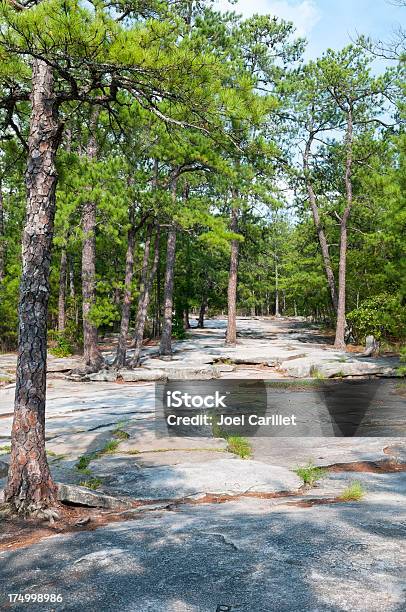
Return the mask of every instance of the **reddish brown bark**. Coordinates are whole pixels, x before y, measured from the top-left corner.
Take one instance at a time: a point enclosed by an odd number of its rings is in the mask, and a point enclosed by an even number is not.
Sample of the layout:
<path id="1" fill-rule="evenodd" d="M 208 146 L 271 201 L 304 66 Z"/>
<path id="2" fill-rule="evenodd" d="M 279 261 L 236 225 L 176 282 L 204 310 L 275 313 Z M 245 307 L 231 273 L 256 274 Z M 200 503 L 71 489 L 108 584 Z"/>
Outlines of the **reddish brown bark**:
<path id="1" fill-rule="evenodd" d="M 345 349 L 346 307 L 346 267 L 347 245 L 347 227 L 352 205 L 352 181 L 351 177 L 352 173 L 352 154 L 353 124 L 352 111 L 350 108 L 347 113 L 346 146 L 346 158 L 345 173 L 344 177 L 346 193 L 346 206 L 340 222 L 340 247 L 339 270 L 339 279 L 338 298 L 337 317 L 335 341 L 334 346 L 340 349 Z"/>
<path id="2" fill-rule="evenodd" d="M 237 332 L 236 325 L 236 309 L 237 287 L 238 260 L 239 246 L 239 241 L 233 238 L 231 245 L 230 263 L 228 289 L 228 319 L 226 335 L 226 344 L 231 345 L 235 345 Z M 231 221 L 230 228 L 232 232 L 237 233 L 238 231 L 238 208 L 234 205 L 231 211 Z"/>
<path id="3" fill-rule="evenodd" d="M 21 513 L 33 513 L 56 504 L 56 488 L 51 477 L 45 450 L 45 411 L 47 343 L 47 314 L 49 294 L 49 275 L 55 207 L 55 193 L 57 178 L 55 159 L 61 132 L 58 120 L 57 106 L 54 94 L 52 69 L 43 61 L 33 60 L 31 104 L 31 112 L 26 175 L 27 197 L 27 211 L 22 243 L 22 273 L 19 306 L 19 343 L 14 414 L 11 438 L 11 458 L 7 485 L 5 491 L 5 500 Z"/>
<path id="4" fill-rule="evenodd" d="M 91 322 L 90 317 L 91 310 L 95 303 L 96 299 L 96 247 L 95 242 L 96 220 L 96 202 L 91 198 L 83 204 L 82 211 L 82 228 L 83 234 L 82 257 L 82 305 L 83 327 L 84 358 L 85 364 L 89 370 L 96 371 L 102 367 L 103 363 L 103 359 L 98 347 L 98 334 L 97 327 Z M 97 157 L 97 147 L 96 132 L 98 112 L 94 111 L 91 118 L 90 133 L 86 153 L 87 157 L 90 162 Z"/>

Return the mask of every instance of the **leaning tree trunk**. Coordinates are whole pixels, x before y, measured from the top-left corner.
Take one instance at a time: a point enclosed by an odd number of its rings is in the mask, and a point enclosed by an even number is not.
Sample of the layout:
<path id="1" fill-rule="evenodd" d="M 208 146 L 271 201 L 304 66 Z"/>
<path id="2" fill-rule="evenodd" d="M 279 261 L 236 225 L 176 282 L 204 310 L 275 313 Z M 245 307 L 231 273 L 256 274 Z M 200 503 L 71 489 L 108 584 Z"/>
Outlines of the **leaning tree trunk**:
<path id="1" fill-rule="evenodd" d="M 159 226 L 158 226 L 155 240 L 154 251 L 154 257 L 152 267 L 150 273 L 145 282 L 144 289 L 139 299 L 136 322 L 134 351 L 131 363 L 133 367 L 139 366 L 144 334 L 146 318 L 150 299 L 150 295 L 154 279 L 157 271 L 159 259 Z"/>
<path id="2" fill-rule="evenodd" d="M 324 230 L 321 221 L 315 193 L 313 187 L 309 174 L 309 160 L 311 145 L 315 136 L 312 132 L 306 144 L 303 160 L 303 166 L 305 173 L 306 186 L 314 223 L 317 233 L 323 260 L 324 268 L 330 292 L 331 300 L 335 313 L 337 313 L 338 305 L 338 299 L 334 275 L 332 267 L 328 244 Z"/>
<path id="3" fill-rule="evenodd" d="M 48 302 L 49 296 L 49 276 L 55 207 L 55 194 L 57 179 L 55 160 L 61 133 L 56 102 L 53 89 L 53 75 L 51 67 L 41 60 L 33 60 L 31 111 L 26 175 L 27 197 L 27 210 L 22 245 L 22 272 L 19 305 L 19 341 L 14 414 L 11 438 L 11 457 L 5 498 L 19 513 L 30 514 L 56 505 L 56 488 L 51 477 L 45 450 L 45 416 Z"/>
<path id="4" fill-rule="evenodd" d="M 352 148 L 353 128 L 352 111 L 350 108 L 347 115 L 346 146 L 346 156 L 345 177 L 344 175 L 347 203 L 340 224 L 340 247 L 339 270 L 339 279 L 338 298 L 337 317 L 335 341 L 334 346 L 340 349 L 345 349 L 346 307 L 346 267 L 347 245 L 347 227 L 352 205 L 352 181 L 351 177 L 352 171 Z"/>
<path id="5" fill-rule="evenodd" d="M 67 256 L 66 249 L 67 248 L 63 247 L 61 253 L 60 266 L 59 285 L 58 308 L 58 332 L 64 332 L 65 328 L 66 320 L 66 292 L 67 270 Z"/>
<path id="6" fill-rule="evenodd" d="M 239 240 L 233 239 L 231 243 L 230 268 L 229 271 L 228 294 L 228 319 L 226 335 L 226 345 L 236 345 L 236 309 L 237 287 L 238 256 L 239 250 Z M 231 212 L 231 231 L 237 234 L 238 228 L 238 208 L 234 205 Z"/>
<path id="7" fill-rule="evenodd" d="M 82 257 L 82 304 L 83 326 L 84 360 L 86 365 L 89 370 L 96 371 L 100 369 L 103 364 L 103 359 L 98 347 L 98 336 L 97 327 L 90 321 L 90 312 L 96 301 L 96 248 L 95 241 L 96 219 L 96 203 L 92 197 L 83 204 L 82 213 L 82 228 L 83 234 Z M 90 162 L 96 158 L 97 152 L 96 129 L 98 113 L 94 111 L 91 121 L 90 132 L 87 148 L 87 157 Z"/>
<path id="8" fill-rule="evenodd" d="M 115 361 L 115 366 L 118 368 L 125 366 L 127 341 L 129 328 L 130 314 L 132 298 L 131 293 L 131 288 L 134 272 L 134 254 L 136 230 L 134 223 L 134 209 L 131 207 L 130 216 L 130 226 L 128 232 L 128 236 L 126 258 L 126 263 L 124 287 L 124 294 L 122 308 L 120 332 Z"/>
<path id="9" fill-rule="evenodd" d="M 171 342 L 172 326 L 173 300 L 174 274 L 176 247 L 176 230 L 173 228 L 168 231 L 167 246 L 167 252 L 164 289 L 164 309 L 163 324 L 160 345 L 160 355 L 165 356 L 170 356 L 172 353 L 172 344 Z"/>

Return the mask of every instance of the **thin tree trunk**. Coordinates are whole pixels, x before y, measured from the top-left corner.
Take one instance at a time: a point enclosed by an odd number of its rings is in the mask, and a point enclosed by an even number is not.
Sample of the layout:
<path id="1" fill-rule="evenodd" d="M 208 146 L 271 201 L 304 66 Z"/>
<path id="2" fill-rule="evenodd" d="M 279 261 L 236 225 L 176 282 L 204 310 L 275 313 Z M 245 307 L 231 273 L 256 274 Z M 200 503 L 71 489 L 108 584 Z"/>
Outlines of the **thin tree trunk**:
<path id="1" fill-rule="evenodd" d="M 55 159 L 60 140 L 61 132 L 53 86 L 53 69 L 40 59 L 33 61 L 30 125 L 26 174 L 27 207 L 22 246 L 22 272 L 19 305 L 19 340 L 14 415 L 11 438 L 11 457 L 5 496 L 5 500 L 21 513 L 27 514 L 42 510 L 56 505 L 56 488 L 52 480 L 45 453 L 45 418 L 48 303 L 49 297 L 49 277 L 55 209 L 55 194 L 57 179 Z"/>
<path id="2" fill-rule="evenodd" d="M 4 257 L 5 253 L 4 234 L 4 212 L 3 199 L 2 184 L 0 179 L 0 284 L 3 282 L 5 274 L 5 264 Z"/>
<path id="3" fill-rule="evenodd" d="M 339 276 L 338 301 L 335 342 L 334 347 L 341 349 L 345 349 L 346 310 L 346 267 L 347 245 L 347 226 L 352 204 L 353 195 L 352 194 L 352 182 L 351 178 L 352 170 L 352 150 L 353 128 L 352 110 L 350 108 L 347 114 L 346 147 L 346 157 L 345 174 L 344 176 L 347 202 L 340 224 L 340 243 Z"/>
<path id="4" fill-rule="evenodd" d="M 68 257 L 69 279 L 69 293 L 71 301 L 72 307 L 74 310 L 75 324 L 77 328 L 79 324 L 79 311 L 77 302 L 76 297 L 75 285 L 74 272 L 74 266 L 72 257 Z"/>
<path id="5" fill-rule="evenodd" d="M 63 247 L 61 253 L 60 266 L 59 285 L 58 308 L 58 332 L 64 332 L 66 323 L 66 292 L 67 270 L 67 256 L 66 249 L 67 248 Z"/>
<path id="6" fill-rule="evenodd" d="M 176 229 L 172 228 L 168 231 L 167 246 L 167 252 L 165 276 L 164 295 L 164 311 L 163 324 L 160 345 L 160 354 L 163 356 L 170 356 L 172 353 L 172 344 L 171 342 L 172 326 L 173 300 L 174 274 L 176 247 Z"/>
<path id="7" fill-rule="evenodd" d="M 96 248 L 95 241 L 96 219 L 96 203 L 91 197 L 84 203 L 82 211 L 82 227 L 83 235 L 82 258 L 82 303 L 83 325 L 84 358 L 85 364 L 89 370 L 96 371 L 100 369 L 103 364 L 103 359 L 98 347 L 98 335 L 97 328 L 90 320 L 90 312 L 96 301 Z M 88 160 L 91 161 L 95 159 L 97 155 L 97 150 L 96 131 L 98 115 L 98 111 L 94 110 L 91 118 L 90 133 L 86 153 Z"/>
<path id="8" fill-rule="evenodd" d="M 237 288 L 238 259 L 239 247 L 239 240 L 233 239 L 231 243 L 230 266 L 229 271 L 228 294 L 228 319 L 225 344 L 230 345 L 235 345 L 237 333 L 236 324 L 236 310 Z M 232 232 L 237 233 L 238 231 L 238 208 L 234 202 L 231 212 L 231 223 L 230 228 Z"/>
<path id="9" fill-rule="evenodd" d="M 115 362 L 115 366 L 118 368 L 125 366 L 126 358 L 126 350 L 129 327 L 131 304 L 132 300 L 131 289 L 134 273 L 134 254 L 136 230 L 134 223 L 134 209 L 132 205 L 130 212 L 130 226 L 128 232 L 124 286 L 124 293 L 122 307 L 120 332 L 119 336 Z"/>
<path id="10" fill-rule="evenodd" d="M 275 258 L 275 315 L 276 317 L 280 317 L 279 304 L 279 282 L 278 269 L 278 265 L 276 257 Z"/>
<path id="11" fill-rule="evenodd" d="M 200 307 L 198 320 L 197 327 L 203 329 L 204 327 L 204 319 L 208 303 L 208 296 L 209 284 L 205 284 L 204 290 Z"/>
<path id="12" fill-rule="evenodd" d="M 330 292 L 331 299 L 334 310 L 337 314 L 338 304 L 338 299 L 335 281 L 329 252 L 329 248 L 324 230 L 321 221 L 314 190 L 310 178 L 309 160 L 311 147 L 315 134 L 311 133 L 306 145 L 303 160 L 303 166 L 305 173 L 306 186 L 313 217 L 314 223 L 317 233 L 323 260 L 325 272 Z"/>
<path id="13" fill-rule="evenodd" d="M 159 242 L 160 238 L 159 233 L 159 227 L 157 227 L 154 249 L 154 256 L 151 271 L 145 283 L 144 291 L 140 296 L 136 321 L 135 340 L 135 346 L 133 356 L 131 362 L 132 366 L 137 367 L 140 363 L 140 359 L 144 335 L 145 325 L 146 318 L 150 299 L 150 295 L 154 279 L 157 271 L 159 259 Z"/>

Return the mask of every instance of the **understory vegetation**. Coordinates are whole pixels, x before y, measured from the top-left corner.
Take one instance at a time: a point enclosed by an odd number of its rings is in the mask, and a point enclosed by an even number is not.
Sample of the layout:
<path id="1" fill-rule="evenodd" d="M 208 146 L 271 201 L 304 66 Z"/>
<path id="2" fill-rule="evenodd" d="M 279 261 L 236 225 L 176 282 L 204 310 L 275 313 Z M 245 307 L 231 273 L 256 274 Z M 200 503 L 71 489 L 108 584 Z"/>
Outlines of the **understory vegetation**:
<path id="1" fill-rule="evenodd" d="M 340 316 L 348 325 L 345 339 L 362 344 L 368 334 L 386 343 L 401 345 L 406 333 L 404 238 L 406 227 L 404 200 L 405 152 L 402 56 L 383 72 L 376 74 L 373 44 L 362 38 L 340 51 L 327 51 L 317 61 L 304 62 L 305 41 L 295 35 L 294 25 L 262 15 L 243 20 L 234 14 L 217 14 L 208 2 L 146 4 L 145 16 L 130 12 L 131 40 L 117 30 L 112 47 L 122 38 L 123 66 L 112 49 L 91 41 L 92 27 L 108 33 L 115 19 L 103 12 L 92 14 L 74 3 L 42 2 L 17 16 L 7 5 L 1 10 L 4 27 L 2 50 L 8 62 L 0 75 L 4 131 L 0 146 L 0 349 L 16 349 L 18 332 L 17 307 L 21 268 L 21 243 L 25 212 L 25 156 L 29 128 L 28 101 L 20 101 L 15 92 L 29 92 L 30 66 L 23 53 L 54 58 L 56 86 L 67 93 L 59 108 L 63 130 L 56 160 L 59 175 L 50 277 L 48 350 L 55 356 L 64 357 L 83 350 L 88 361 L 100 366 L 96 343 L 97 333 L 120 332 L 139 346 L 145 338 L 164 338 L 163 352 L 170 350 L 168 338 L 185 339 L 191 312 L 203 327 L 205 316 L 227 312 L 233 299 L 238 314 L 306 316 L 334 328 Z M 139 103 L 131 88 L 119 80 L 138 62 L 149 66 L 151 83 L 158 95 Z M 73 67 L 85 61 L 112 63 L 116 76 L 105 75 L 93 91 Z M 81 102 L 67 87 L 67 82 L 89 92 Z M 51 22 L 61 35 L 52 42 L 45 35 Z M 238 264 L 238 281 L 230 293 L 230 270 Z M 170 65 L 172 84 L 158 81 Z M 61 48 L 67 48 L 72 68 L 61 57 Z M 32 27 L 46 12 L 47 17 L 38 29 Z M 115 79 L 120 90 L 109 98 Z M 107 102 L 96 104 L 104 91 Z M 187 57 L 199 57 L 195 67 Z M 339 251 L 345 237 L 346 252 Z M 344 341 L 340 330 L 337 343 Z M 162 40 L 161 52 L 155 42 Z"/>

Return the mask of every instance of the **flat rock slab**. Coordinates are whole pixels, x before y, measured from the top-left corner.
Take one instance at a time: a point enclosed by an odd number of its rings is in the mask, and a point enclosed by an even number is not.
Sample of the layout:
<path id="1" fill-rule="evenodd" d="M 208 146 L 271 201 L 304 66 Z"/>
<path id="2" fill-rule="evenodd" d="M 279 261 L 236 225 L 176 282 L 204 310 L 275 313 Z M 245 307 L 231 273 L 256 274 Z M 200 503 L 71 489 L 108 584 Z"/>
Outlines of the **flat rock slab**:
<path id="1" fill-rule="evenodd" d="M 82 486 L 61 483 L 57 483 L 58 489 L 58 498 L 61 502 L 66 503 L 91 507 L 98 507 L 106 509 L 119 509 L 128 504 L 125 500 L 121 500 L 97 491 L 92 490 Z"/>
<path id="2" fill-rule="evenodd" d="M 250 442 L 253 448 L 254 458 L 267 463 L 280 465 L 290 469 L 312 462 L 314 465 L 325 466 L 337 463 L 348 463 L 360 461 L 375 461 L 386 460 L 390 457 L 383 452 L 385 447 L 395 445 L 405 453 L 406 443 L 403 438 L 351 437 L 328 438 L 324 437 L 276 438 L 251 438 Z"/>
<path id="3" fill-rule="evenodd" d="M 341 376 L 339 377 L 354 376 L 381 376 L 394 377 L 398 376 L 397 370 L 398 362 L 396 358 L 391 361 L 385 360 L 374 362 L 370 360 L 362 359 L 357 360 L 346 358 L 345 354 L 335 355 L 330 351 L 325 351 L 322 355 L 310 354 L 306 357 L 298 358 L 294 360 L 285 360 L 280 363 L 280 369 L 289 376 L 297 378 L 304 378 L 313 377 L 321 375 L 327 378 Z"/>
<path id="4" fill-rule="evenodd" d="M 223 504 L 183 505 L 173 512 L 158 509 L 134 520 L 111 524 L 95 530 L 53 536 L 20 551 L 0 552 L 0 581 L 12 593 L 24 592 L 35 585 L 35 592 L 49 592 L 50 586 L 57 585 L 65 600 L 60 609 L 138 612 L 213 612 L 221 606 L 234 612 L 309 611 L 397 612 L 404 609 L 405 576 L 400 570 L 406 562 L 404 539 L 405 509 L 397 505 L 383 513 L 381 505 L 367 502 L 324 506 L 307 509 L 290 506 L 272 506 L 270 500 L 246 499 Z M 27 606 L 15 604 L 14 609 L 24 610 Z"/>
<path id="5" fill-rule="evenodd" d="M 270 493 L 284 491 L 295 491 L 301 486 L 302 482 L 294 473 L 287 469 L 276 466 L 267 465 L 260 462 L 234 458 L 230 459 L 221 458 L 213 461 L 191 464 L 187 463 L 140 470 L 137 464 L 135 455 L 132 470 L 126 458 L 115 458 L 117 462 L 115 473 L 119 479 L 115 477 L 106 482 L 109 491 L 115 490 L 139 500 L 146 499 L 177 499 L 190 496 L 209 494 L 223 494 L 236 495 L 247 491 Z M 111 475 L 112 467 L 101 460 L 97 460 L 91 463 L 92 470 L 96 475 L 107 478 Z M 119 460 L 123 461 L 121 465 L 117 464 Z"/>

